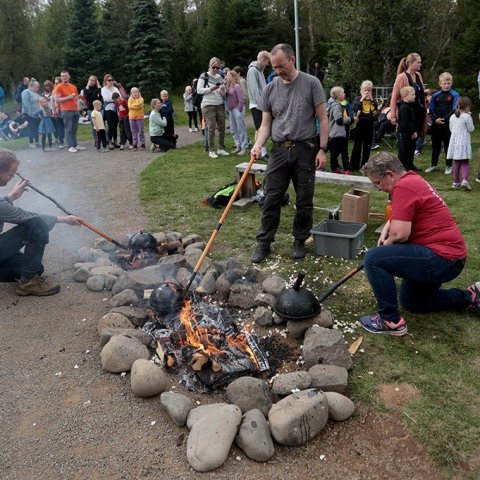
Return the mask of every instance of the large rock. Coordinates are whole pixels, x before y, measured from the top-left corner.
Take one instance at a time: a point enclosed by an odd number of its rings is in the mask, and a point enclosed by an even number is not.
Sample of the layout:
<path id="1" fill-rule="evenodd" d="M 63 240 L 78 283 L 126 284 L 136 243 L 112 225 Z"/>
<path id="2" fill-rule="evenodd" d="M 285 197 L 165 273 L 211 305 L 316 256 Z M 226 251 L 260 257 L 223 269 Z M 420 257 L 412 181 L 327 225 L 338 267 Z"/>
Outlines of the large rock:
<path id="1" fill-rule="evenodd" d="M 197 234 L 190 234 L 182 238 L 182 244 L 184 248 L 188 247 L 188 246 L 200 241 L 201 240 L 201 236 Z"/>
<path id="2" fill-rule="evenodd" d="M 147 333 L 143 331 L 132 328 L 103 328 L 100 334 L 99 346 L 102 347 L 115 335 L 125 335 L 130 336 L 136 338 L 147 347 L 149 346 L 152 340 L 152 336 Z"/>
<path id="3" fill-rule="evenodd" d="M 311 386 L 319 389 L 325 392 L 330 391 L 339 393 L 343 393 L 346 391 L 348 382 L 348 372 L 346 368 L 334 365 L 315 365 L 308 370 L 308 372 L 311 378 Z"/>
<path id="4" fill-rule="evenodd" d="M 126 289 L 115 295 L 110 299 L 108 303 L 109 307 L 118 307 L 127 305 L 131 305 L 135 306 L 139 303 L 139 299 L 134 291 L 130 289 Z"/>
<path id="5" fill-rule="evenodd" d="M 220 407 L 229 405 L 225 403 L 217 403 L 215 404 L 211 404 L 201 405 L 191 410 L 188 415 L 187 419 L 186 424 L 189 429 L 192 429 L 193 425 L 202 418 L 210 414 Z"/>
<path id="6" fill-rule="evenodd" d="M 216 270 L 210 268 L 205 274 L 201 280 L 199 286 L 194 290 L 198 293 L 205 295 L 212 295 L 216 290 L 216 280 L 218 276 Z"/>
<path id="7" fill-rule="evenodd" d="M 186 288 L 192 276 L 192 271 L 185 267 L 180 267 L 177 272 L 176 279 L 178 283 L 182 288 Z M 202 276 L 199 274 L 197 274 L 194 279 L 190 288 L 190 289 L 194 289 L 198 287 L 200 283 Z"/>
<path id="8" fill-rule="evenodd" d="M 165 281 L 167 274 L 170 275 L 170 268 L 162 265 L 152 265 L 154 266 L 149 266 L 136 270 L 132 270 L 127 273 L 128 277 L 134 280 L 138 284 L 145 288 L 154 288 Z"/>
<path id="9" fill-rule="evenodd" d="M 105 252 L 109 253 L 113 253 L 118 247 L 111 242 L 104 238 L 96 238 L 94 242 L 94 248 L 99 249 L 100 249 Z"/>
<path id="10" fill-rule="evenodd" d="M 272 386 L 272 393 L 276 395 L 282 395 L 280 396 L 290 395 L 293 390 L 304 390 L 309 388 L 311 384 L 311 380 L 310 376 L 307 372 L 303 371 L 297 371 L 280 374 L 275 377 Z"/>
<path id="11" fill-rule="evenodd" d="M 268 418 L 272 435 L 277 442 L 283 445 L 300 445 L 305 443 L 315 437 L 325 426 L 328 420 L 328 403 L 324 393 L 315 389 L 308 389 L 288 396 L 281 400 L 272 407 L 269 413 Z"/>
<path id="12" fill-rule="evenodd" d="M 266 417 L 272 405 L 271 394 L 265 381 L 251 377 L 240 377 L 228 385 L 226 392 L 229 401 L 239 407 L 243 413 L 255 409 L 259 409 L 263 414 Z"/>
<path id="13" fill-rule="evenodd" d="M 276 275 L 271 275 L 273 276 L 268 277 L 263 281 L 262 286 L 263 292 L 278 297 L 286 288 L 286 284 L 285 280 L 280 277 Z"/>
<path id="14" fill-rule="evenodd" d="M 111 291 L 113 287 L 113 286 L 117 281 L 118 280 L 117 276 L 110 274 L 105 274 L 103 275 L 104 279 L 104 289 L 108 291 Z"/>
<path id="15" fill-rule="evenodd" d="M 238 280 L 242 278 L 243 272 L 241 269 L 231 269 L 227 270 L 218 277 L 216 281 L 216 289 L 220 295 L 224 298 L 228 298 L 232 285 Z"/>
<path id="16" fill-rule="evenodd" d="M 195 406 L 194 402 L 184 395 L 173 392 L 163 392 L 161 395 L 161 402 L 167 412 L 177 425 L 181 427 L 185 425 L 189 413 Z"/>
<path id="17" fill-rule="evenodd" d="M 151 397 L 159 394 L 169 389 L 171 385 L 171 382 L 161 367 L 146 359 L 140 358 L 133 363 L 131 370 L 131 387 L 134 394 L 140 397 Z"/>
<path id="18" fill-rule="evenodd" d="M 273 313 L 271 309 L 270 308 L 262 307 L 257 307 L 255 310 L 254 317 L 255 323 L 260 326 L 264 327 L 273 325 Z"/>
<path id="19" fill-rule="evenodd" d="M 121 269 L 117 267 L 111 266 L 96 266 L 91 269 L 92 276 L 93 275 L 113 275 L 117 277 L 118 277 L 124 274 L 125 272 Z"/>
<path id="20" fill-rule="evenodd" d="M 239 308 L 244 309 L 249 309 L 255 307 L 255 298 L 257 294 L 260 289 L 260 284 L 255 284 L 249 283 L 242 280 L 237 280 L 232 286 L 230 290 L 230 294 L 228 298 L 228 302 L 230 306 Z"/>
<path id="21" fill-rule="evenodd" d="M 174 276 L 178 268 L 186 266 L 186 259 L 184 255 L 178 254 L 174 254 L 172 255 L 168 255 L 160 258 L 157 263 L 159 265 L 170 266 L 171 270 L 169 274 L 170 276 Z"/>
<path id="22" fill-rule="evenodd" d="M 118 328 L 125 329 L 132 329 L 135 327 L 130 320 L 125 316 L 119 313 L 114 313 L 110 312 L 103 316 L 102 316 L 97 325 L 97 330 L 100 335 L 104 329 Z"/>
<path id="23" fill-rule="evenodd" d="M 189 252 L 189 253 L 185 255 L 185 257 L 187 264 L 194 268 L 195 268 L 199 259 L 202 254 L 193 253 Z M 214 268 L 213 262 L 209 257 L 205 257 L 205 258 L 198 272 L 202 274 L 202 275 L 206 273 L 208 269 Z"/>
<path id="24" fill-rule="evenodd" d="M 353 365 L 352 357 L 348 351 L 345 343 L 345 339 L 340 331 L 333 329 L 328 329 L 314 325 L 306 331 L 303 348 L 305 368 L 310 368 L 314 365 L 319 364 L 335 365 L 344 367 L 349 370 Z"/>
<path id="25" fill-rule="evenodd" d="M 296 339 L 302 339 L 307 329 L 315 325 L 327 328 L 331 328 L 333 325 L 333 316 L 330 311 L 326 310 L 322 310 L 320 314 L 312 318 L 304 320 L 289 320 L 287 323 L 287 328 L 291 336 Z"/>
<path id="26" fill-rule="evenodd" d="M 118 279 L 112 287 L 112 294 L 115 295 L 126 289 L 132 290 L 138 294 L 139 296 L 143 296 L 144 286 L 135 281 L 131 278 L 125 273 L 118 277 Z"/>
<path id="27" fill-rule="evenodd" d="M 347 420 L 353 414 L 355 410 L 355 406 L 353 402 L 348 398 L 341 394 L 336 392 L 326 392 L 325 394 L 328 402 L 329 412 L 329 417 L 333 420 L 338 422 Z"/>
<path id="28" fill-rule="evenodd" d="M 82 265 L 82 266 L 75 271 L 73 275 L 73 277 L 74 281 L 83 283 L 86 282 L 91 275 L 90 270 L 88 267 Z"/>
<path id="29" fill-rule="evenodd" d="M 233 405 L 226 405 L 217 407 L 216 411 L 206 416 L 195 423 L 188 437 L 187 448 L 187 460 L 194 470 L 201 472 L 205 472 L 213 470 L 217 468 L 223 464 L 227 457 L 238 430 L 242 417 L 242 415 L 239 408 Z"/>
<path id="30" fill-rule="evenodd" d="M 141 343 L 138 339 L 124 335 L 115 335 L 103 348 L 100 354 L 103 368 L 108 371 L 113 373 L 117 373 L 130 371 L 134 362 L 139 359 L 150 359 L 150 354 L 146 346 Z"/>
<path id="31" fill-rule="evenodd" d="M 105 279 L 104 275 L 92 275 L 87 279 L 86 283 L 88 290 L 96 292 L 103 291 L 105 287 Z"/>
<path id="32" fill-rule="evenodd" d="M 262 293 L 258 293 L 254 300 L 255 306 L 260 307 L 268 307 L 273 308 L 275 305 L 276 301 L 276 297 L 270 294 Z"/>
<path id="33" fill-rule="evenodd" d="M 272 458 L 275 453 L 273 441 L 270 432 L 269 424 L 260 410 L 254 409 L 244 414 L 238 433 L 235 439 L 237 446 L 250 458 L 260 462 L 265 462 Z"/>
<path id="34" fill-rule="evenodd" d="M 110 261 L 110 257 L 109 254 L 101 250 L 97 249 L 93 249 L 91 250 L 93 257 L 93 259 L 96 261 L 100 259 L 104 259 Z"/>
<path id="35" fill-rule="evenodd" d="M 77 261 L 80 262 L 94 262 L 95 260 L 92 249 L 88 247 L 83 247 L 81 248 L 80 248 L 77 254 Z"/>
<path id="36" fill-rule="evenodd" d="M 111 313 L 120 313 L 128 318 L 134 325 L 139 326 L 143 326 L 148 320 L 148 316 L 146 310 L 142 308 L 126 306 L 122 306 L 120 307 L 116 307 L 111 309 Z"/>

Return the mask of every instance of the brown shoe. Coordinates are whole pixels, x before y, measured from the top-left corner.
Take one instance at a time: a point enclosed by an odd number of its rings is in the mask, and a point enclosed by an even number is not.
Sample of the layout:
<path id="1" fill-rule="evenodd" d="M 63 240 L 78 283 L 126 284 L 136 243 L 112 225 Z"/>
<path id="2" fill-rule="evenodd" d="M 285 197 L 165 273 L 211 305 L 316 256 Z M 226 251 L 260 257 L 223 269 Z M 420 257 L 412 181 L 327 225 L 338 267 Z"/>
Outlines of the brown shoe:
<path id="1" fill-rule="evenodd" d="M 34 276 L 30 281 L 23 283 L 17 280 L 16 289 L 16 294 L 20 296 L 27 296 L 31 295 L 36 296 L 47 296 L 57 294 L 60 290 L 60 285 L 51 283 L 46 281 L 38 276 Z"/>

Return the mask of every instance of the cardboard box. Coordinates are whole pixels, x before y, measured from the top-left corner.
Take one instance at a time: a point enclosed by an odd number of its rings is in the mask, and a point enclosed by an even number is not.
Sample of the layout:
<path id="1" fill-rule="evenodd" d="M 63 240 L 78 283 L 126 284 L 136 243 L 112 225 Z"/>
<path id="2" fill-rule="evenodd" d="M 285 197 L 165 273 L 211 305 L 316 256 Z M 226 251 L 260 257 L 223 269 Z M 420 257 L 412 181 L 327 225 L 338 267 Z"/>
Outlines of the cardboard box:
<path id="1" fill-rule="evenodd" d="M 368 224 L 368 217 L 370 197 L 370 192 L 362 190 L 354 189 L 344 194 L 342 202 L 342 215 L 341 219 L 344 221 L 350 221 Z"/>

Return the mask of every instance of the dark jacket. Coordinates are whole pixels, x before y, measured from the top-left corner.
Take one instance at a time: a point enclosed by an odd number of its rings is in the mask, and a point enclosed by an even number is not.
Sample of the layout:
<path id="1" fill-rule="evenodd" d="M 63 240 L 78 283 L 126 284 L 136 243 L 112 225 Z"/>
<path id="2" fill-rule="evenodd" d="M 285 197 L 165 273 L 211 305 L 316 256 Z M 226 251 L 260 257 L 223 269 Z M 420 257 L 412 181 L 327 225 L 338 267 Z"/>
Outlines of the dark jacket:
<path id="1" fill-rule="evenodd" d="M 416 130 L 415 107 L 414 103 L 407 103 L 400 101 L 397 105 L 398 129 L 398 133 L 402 135 L 406 135 L 410 136 L 417 131 Z"/>

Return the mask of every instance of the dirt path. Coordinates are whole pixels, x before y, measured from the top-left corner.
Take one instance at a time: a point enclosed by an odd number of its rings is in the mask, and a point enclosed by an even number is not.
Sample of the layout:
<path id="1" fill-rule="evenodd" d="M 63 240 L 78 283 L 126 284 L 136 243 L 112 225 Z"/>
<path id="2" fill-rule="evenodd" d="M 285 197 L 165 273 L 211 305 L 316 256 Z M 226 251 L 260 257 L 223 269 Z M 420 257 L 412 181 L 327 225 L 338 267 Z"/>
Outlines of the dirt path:
<path id="1" fill-rule="evenodd" d="M 145 400 L 134 397 L 129 386 L 129 378 L 104 372 L 101 367 L 96 326 L 98 320 L 107 310 L 100 294 L 87 291 L 84 284 L 72 282 L 72 267 L 77 249 L 92 243 L 95 237 L 90 230 L 59 225 L 53 230 L 45 258 L 46 272 L 63 286 L 60 294 L 48 298 L 17 297 L 11 284 L 0 284 L 0 426 L 0 476 L 1 480 L 58 479 L 192 479 L 201 476 L 191 470 L 186 460 L 185 443 L 176 447 L 181 432 L 164 413 L 158 398 Z M 344 424 L 329 425 L 325 432 L 308 444 L 299 448 L 278 447 L 276 456 L 265 465 L 248 460 L 240 450 L 233 449 L 228 461 L 216 472 L 202 475 L 204 479 L 308 479 L 312 478 L 351 479 L 411 479 L 440 478 L 424 449 L 412 439 L 397 416 L 379 414 L 360 408 L 357 417 Z M 62 151 L 46 154 L 36 151 L 20 151 L 21 171 L 39 188 L 53 196 L 63 205 L 114 237 L 143 228 L 147 225 L 137 197 L 137 181 L 140 171 L 157 156 L 149 152 L 119 152 L 97 154 L 90 145 L 86 151 L 73 154 Z M 36 211 L 57 214 L 55 206 L 32 192 L 22 198 L 21 205 Z M 181 144 L 202 137 L 179 128 Z M 197 396 L 198 401 L 208 403 L 212 398 Z"/>

